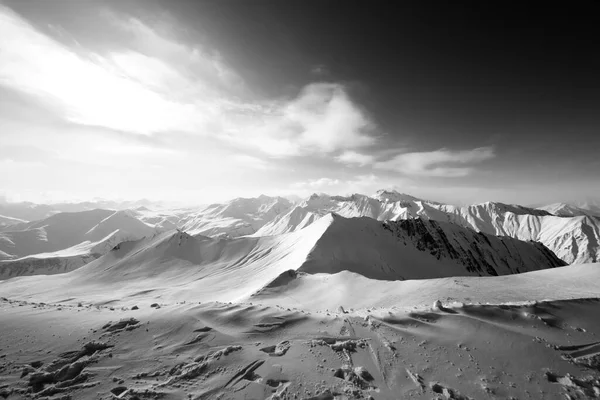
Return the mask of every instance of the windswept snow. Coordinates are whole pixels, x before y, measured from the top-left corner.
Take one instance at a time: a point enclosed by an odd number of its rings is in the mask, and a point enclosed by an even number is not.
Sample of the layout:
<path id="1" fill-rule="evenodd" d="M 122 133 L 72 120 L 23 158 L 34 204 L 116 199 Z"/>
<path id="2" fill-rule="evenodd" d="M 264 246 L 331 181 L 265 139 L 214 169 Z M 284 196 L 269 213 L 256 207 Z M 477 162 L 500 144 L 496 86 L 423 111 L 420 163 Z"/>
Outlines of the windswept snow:
<path id="1" fill-rule="evenodd" d="M 422 307 L 440 299 L 445 306 L 456 303 L 471 304 L 518 304 L 535 301 L 576 299 L 583 298 L 596 298 L 600 296 L 597 280 L 600 276 L 600 263 L 577 265 L 497 277 L 450 277 L 435 279 L 396 281 L 385 281 L 368 279 L 360 274 L 347 271 L 343 271 L 333 274 L 322 273 L 314 274 L 299 274 L 288 282 L 280 285 L 272 285 L 251 296 L 247 301 L 313 310 L 327 309 L 334 310 L 338 305 L 353 309 L 398 307 L 399 308 Z"/>

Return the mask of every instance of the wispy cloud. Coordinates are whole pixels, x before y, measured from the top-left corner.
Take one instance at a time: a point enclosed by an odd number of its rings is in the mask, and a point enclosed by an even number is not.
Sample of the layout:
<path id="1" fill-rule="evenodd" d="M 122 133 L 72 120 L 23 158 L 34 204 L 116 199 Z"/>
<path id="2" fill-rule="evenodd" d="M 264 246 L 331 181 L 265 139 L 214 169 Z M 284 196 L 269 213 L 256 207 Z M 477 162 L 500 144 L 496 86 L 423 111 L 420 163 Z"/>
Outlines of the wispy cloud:
<path id="1" fill-rule="evenodd" d="M 101 54 L 81 48 L 73 49 L 45 34 L 8 8 L 0 6 L 0 85 L 47 100 L 62 107 L 65 119 L 76 124 L 95 126 L 142 135 L 179 132 L 218 139 L 239 148 L 251 148 L 276 157 L 312 154 L 328 154 L 336 151 L 369 146 L 376 141 L 373 122 L 352 100 L 342 85 L 333 83 L 308 84 L 296 97 L 280 99 L 264 99 L 240 100 L 240 87 L 245 88 L 244 80 L 214 51 L 198 46 L 190 46 L 176 40 L 174 33 L 167 29 L 155 29 L 137 19 L 112 17 L 112 24 L 129 36 L 131 49 L 121 49 Z"/>
<path id="2" fill-rule="evenodd" d="M 474 171 L 474 167 L 468 164 L 475 164 L 495 157 L 495 153 L 493 147 L 481 147 L 476 149 L 455 151 L 446 149 L 440 149 L 435 151 L 423 152 L 413 152 L 400 154 L 386 161 L 379 161 L 374 164 L 374 168 L 402 173 L 402 174 L 412 176 L 451 177 L 463 177 L 469 175 Z"/>
<path id="3" fill-rule="evenodd" d="M 299 195 L 307 195 L 316 192 L 322 191 L 331 194 L 341 194 L 346 195 L 356 193 L 368 194 L 384 187 L 389 188 L 398 188 L 402 185 L 406 185 L 408 181 L 403 178 L 396 178 L 392 180 L 382 178 L 374 174 L 362 174 L 349 179 L 345 179 L 325 177 L 296 182 L 290 185 L 292 192 Z"/>
<path id="4" fill-rule="evenodd" d="M 345 151 L 339 155 L 334 159 L 337 161 L 349 165 L 354 165 L 363 166 L 371 164 L 375 161 L 376 157 L 372 155 L 359 153 L 355 151 Z"/>
<path id="5" fill-rule="evenodd" d="M 193 76 L 194 80 L 193 85 L 202 84 L 206 86 L 215 86 L 238 92 L 245 87 L 245 83 L 235 70 L 226 64 L 219 52 L 214 49 L 196 44 L 192 46 L 177 40 L 174 27 L 164 23 L 156 27 L 152 27 L 136 18 L 121 18 L 117 15 L 111 14 L 110 18 L 113 25 L 133 35 L 133 46 L 141 53 L 157 59 L 167 60 L 183 74 Z"/>
<path id="6" fill-rule="evenodd" d="M 351 150 L 345 151 L 334 158 L 337 162 L 351 166 L 368 166 L 376 170 L 396 172 L 405 176 L 426 177 L 463 177 L 471 174 L 474 170 L 473 164 L 480 163 L 495 157 L 494 147 L 481 147 L 468 150 L 451 150 L 443 148 L 435 151 L 414 152 L 407 152 L 403 149 L 394 149 L 376 150 L 368 154 Z"/>
<path id="7" fill-rule="evenodd" d="M 92 53 L 81 55 L 39 31 L 8 8 L 0 6 L 0 84 L 41 97 L 53 102 L 58 101 L 64 108 L 66 119 L 78 124 L 102 126 L 113 129 L 142 134 L 148 134 L 159 131 L 199 129 L 203 124 L 204 117 L 198 115 L 190 105 L 171 101 L 145 85 L 106 67 L 110 61 L 102 56 Z M 163 75 L 164 71 L 155 70 L 155 74 Z M 152 66 L 156 67 L 159 62 L 153 62 Z"/>
<path id="8" fill-rule="evenodd" d="M 343 181 L 335 179 L 324 177 L 322 178 L 314 179 L 310 179 L 305 181 L 297 182 L 291 185 L 292 188 L 297 189 L 302 189 L 306 188 L 314 190 L 329 188 L 340 185 Z"/>
<path id="9" fill-rule="evenodd" d="M 280 157 L 315 153 L 326 154 L 343 149 L 350 149 L 368 146 L 376 142 L 374 131 L 375 126 L 362 110 L 352 101 L 342 85 L 331 83 L 314 83 L 306 86 L 296 98 L 273 102 L 244 114 L 237 113 L 240 118 L 236 125 L 226 129 L 232 142 L 245 147 L 255 147 L 268 154 Z"/>

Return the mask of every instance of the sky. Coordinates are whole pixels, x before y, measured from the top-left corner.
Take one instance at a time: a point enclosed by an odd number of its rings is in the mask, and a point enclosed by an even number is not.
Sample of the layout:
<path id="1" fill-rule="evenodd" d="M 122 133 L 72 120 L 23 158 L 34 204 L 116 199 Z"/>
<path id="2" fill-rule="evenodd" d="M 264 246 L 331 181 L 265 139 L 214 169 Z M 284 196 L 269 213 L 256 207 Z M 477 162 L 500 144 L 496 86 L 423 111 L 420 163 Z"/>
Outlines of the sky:
<path id="1" fill-rule="evenodd" d="M 388 9 L 389 2 L 321 1 L 205 0 L 0 1 L 0 194 L 9 199 L 42 202 L 86 200 L 97 197 L 109 199 L 146 199 L 196 203 L 219 201 L 242 196 L 370 193 L 387 188 L 438 201 L 462 204 L 493 201 L 523 204 L 540 204 L 600 197 L 600 41 L 591 10 L 514 5 L 503 9 L 488 4 L 460 2 L 441 4 L 414 2 Z"/>

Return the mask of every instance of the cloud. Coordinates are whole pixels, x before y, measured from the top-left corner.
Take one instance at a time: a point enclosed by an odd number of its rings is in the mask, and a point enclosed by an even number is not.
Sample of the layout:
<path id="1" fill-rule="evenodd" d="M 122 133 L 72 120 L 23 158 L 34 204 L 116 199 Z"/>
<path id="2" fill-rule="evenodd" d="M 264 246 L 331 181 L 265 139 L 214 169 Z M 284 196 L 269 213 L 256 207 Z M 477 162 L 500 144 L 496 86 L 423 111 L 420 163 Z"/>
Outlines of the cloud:
<path id="1" fill-rule="evenodd" d="M 296 194 L 303 195 L 307 195 L 317 191 L 323 191 L 329 194 L 339 194 L 348 195 L 354 193 L 371 193 L 383 187 L 393 187 L 397 189 L 398 185 L 406 184 L 406 179 L 402 178 L 395 178 L 392 180 L 384 179 L 374 174 L 359 175 L 349 179 L 345 179 L 325 177 L 297 182 L 290 185 L 290 189 Z"/>
<path id="2" fill-rule="evenodd" d="M 134 45 L 140 52 L 159 59 L 168 60 L 186 73 L 190 74 L 206 83 L 215 83 L 224 88 L 240 90 L 245 88 L 245 84 L 242 78 L 231 68 L 227 65 L 218 51 L 197 45 L 191 46 L 176 40 L 176 33 L 173 26 L 162 23 L 156 27 L 152 27 L 138 19 L 134 18 L 121 19 L 116 15 L 111 15 L 111 22 L 116 26 L 133 35 Z"/>
<path id="3" fill-rule="evenodd" d="M 375 161 L 375 157 L 371 155 L 358 153 L 354 151 L 346 151 L 334 158 L 337 161 L 349 165 L 354 165 L 363 166 L 371 164 Z"/>
<path id="4" fill-rule="evenodd" d="M 435 151 L 406 153 L 397 155 L 389 160 L 376 162 L 374 168 L 382 170 L 392 171 L 401 173 L 405 175 L 439 177 L 463 177 L 471 174 L 475 169 L 467 164 L 479 163 L 495 157 L 494 149 L 491 147 L 481 147 L 470 150 L 453 151 L 446 149 L 440 149 Z"/>
<path id="5" fill-rule="evenodd" d="M 235 130 L 228 130 L 233 133 L 232 141 L 245 146 L 255 147 L 268 154 L 275 156 L 303 155 L 312 153 L 327 154 L 340 150 L 358 148 L 372 145 L 376 142 L 375 125 L 367 116 L 350 98 L 344 86 L 336 83 L 315 83 L 307 85 L 294 99 L 276 101 L 245 115 L 244 135 L 235 134 Z"/>
<path id="6" fill-rule="evenodd" d="M 191 104 L 184 104 L 170 100 L 153 89 L 148 83 L 148 78 L 170 80 L 165 68 L 157 68 L 161 61 L 145 58 L 145 70 L 141 70 L 142 81 L 133 80 L 126 74 L 120 74 L 109 67 L 112 58 L 118 59 L 118 54 L 112 54 L 107 58 L 93 53 L 79 54 L 39 31 L 15 13 L 0 5 L 0 84 L 58 103 L 63 107 L 66 119 L 77 124 L 100 126 L 140 134 L 149 134 L 162 131 L 188 131 L 200 129 L 206 124 L 206 113 L 198 115 L 197 108 Z M 134 67 L 140 68 L 139 60 Z"/>
<path id="7" fill-rule="evenodd" d="M 126 48 L 98 54 L 78 46 L 71 48 L 38 30 L 19 15 L 0 5 L 0 85 L 40 98 L 62 109 L 64 119 L 72 123 L 149 136 L 161 133 L 182 133 L 218 139 L 238 148 L 253 149 L 277 157 L 330 153 L 369 146 L 376 142 L 375 127 L 364 111 L 353 102 L 343 85 L 332 83 L 313 83 L 303 88 L 297 96 L 290 98 L 240 100 L 248 96 L 243 79 L 228 65 L 217 52 L 198 45 L 192 46 L 176 40 L 176 32 L 165 24 L 151 27 L 138 19 L 111 17 L 112 24 L 122 31 Z"/>
<path id="8" fill-rule="evenodd" d="M 321 178 L 315 179 L 310 179 L 305 181 L 297 182 L 291 185 L 292 188 L 297 189 L 309 189 L 313 190 L 320 189 L 329 188 L 340 185 L 343 182 L 338 179 L 335 179 L 325 177 Z"/>

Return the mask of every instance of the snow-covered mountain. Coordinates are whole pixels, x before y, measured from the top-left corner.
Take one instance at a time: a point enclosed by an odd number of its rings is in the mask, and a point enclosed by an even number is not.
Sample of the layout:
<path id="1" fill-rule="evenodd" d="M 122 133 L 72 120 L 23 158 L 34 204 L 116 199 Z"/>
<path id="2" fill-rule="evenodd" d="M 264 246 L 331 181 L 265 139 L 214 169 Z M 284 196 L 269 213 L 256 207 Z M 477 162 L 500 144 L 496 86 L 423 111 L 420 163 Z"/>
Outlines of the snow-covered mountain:
<path id="1" fill-rule="evenodd" d="M 438 210 L 445 212 L 449 221 L 481 231 L 497 235 L 505 235 L 524 240 L 532 240 L 542 242 L 560 258 L 570 264 L 579 263 L 597 262 L 600 258 L 600 220 L 589 216 L 561 217 L 553 215 L 543 210 L 535 210 L 490 202 L 466 207 L 441 206 Z"/>
<path id="2" fill-rule="evenodd" d="M 24 221 L 32 221 L 46 218 L 58 212 L 53 206 L 44 204 L 38 204 L 27 202 L 22 202 L 12 203 L 0 201 L 0 215 L 10 218 L 15 218 Z"/>
<path id="3" fill-rule="evenodd" d="M 234 237 L 253 234 L 263 226 L 278 216 L 286 213 L 292 206 L 292 202 L 282 197 L 271 197 L 263 195 L 257 198 L 237 198 L 229 202 L 218 204 L 212 204 L 201 210 L 183 217 L 179 223 L 181 229 L 191 234 L 198 234 L 210 236 L 215 236 L 223 234 Z"/>
<path id="4" fill-rule="evenodd" d="M 67 272 L 80 267 L 104 254 L 121 242 L 153 236 L 158 230 L 142 222 L 127 211 L 98 210 L 73 213 L 60 213 L 39 221 L 18 223 L 10 226 L 11 230 L 0 233 L 0 280 L 16 276 L 39 274 L 51 274 Z"/>
<path id="5" fill-rule="evenodd" d="M 591 216 L 600 218 L 600 207 L 593 204 L 584 203 L 582 207 L 570 204 L 562 203 L 555 203 L 539 207 L 538 209 L 547 211 L 552 214 L 558 216 L 563 217 L 586 216 Z"/>
<path id="6" fill-rule="evenodd" d="M 60 213 L 38 221 L 17 224 L 11 226 L 9 231 L 0 232 L 0 251 L 10 255 L 14 258 L 22 257 L 36 254 L 53 252 L 66 249 L 80 244 L 87 241 L 91 243 L 98 242 L 118 233 L 121 240 L 136 239 L 151 235 L 155 232 L 155 228 L 145 224 L 126 211 L 118 211 L 97 209 L 96 210 L 73 213 Z"/>
<path id="7" fill-rule="evenodd" d="M 148 200 L 126 201 L 116 201 L 100 199 L 95 199 L 91 201 L 79 202 L 69 202 L 46 204 L 40 204 L 29 202 L 10 202 L 4 201 L 0 196 L 0 215 L 7 218 L 15 218 L 26 222 L 39 220 L 47 218 L 55 214 L 68 212 L 70 213 L 95 210 L 96 209 L 124 210 L 145 207 L 164 208 L 161 203 L 152 202 Z M 1 222 L 2 218 L 0 217 L 0 228 L 2 227 Z"/>
<path id="8" fill-rule="evenodd" d="M 28 222 L 26 221 L 21 219 L 0 215 L 0 230 L 6 229 L 11 226 L 21 223 Z"/>
<path id="9" fill-rule="evenodd" d="M 421 201 L 414 197 L 396 192 L 381 190 L 373 197 L 360 194 L 354 194 L 350 196 L 330 196 L 326 194 L 314 194 L 290 209 L 288 213 L 279 215 L 275 218 L 262 226 L 254 235 L 256 236 L 275 235 L 300 229 L 312 223 L 323 215 L 330 213 L 335 213 L 348 218 L 355 217 L 367 217 L 382 221 L 402 219 L 417 217 L 416 210 L 413 205 Z"/>
<path id="10" fill-rule="evenodd" d="M 21 276 L 62 274 L 77 269 L 101 256 L 103 253 L 83 252 L 82 253 L 73 255 L 67 254 L 64 255 L 60 254 L 46 253 L 10 260 L 0 260 L 0 280 L 4 280 Z"/>
<path id="11" fill-rule="evenodd" d="M 364 216 L 382 221 L 416 218 L 450 222 L 482 232 L 494 235 L 509 236 L 517 239 L 538 241 L 543 243 L 560 258 L 570 264 L 600 261 L 600 219 L 586 215 L 571 217 L 557 216 L 544 209 L 536 209 L 494 202 L 459 207 L 420 199 L 393 191 L 380 191 L 372 197 L 356 194 L 349 196 L 329 196 L 324 194 L 314 195 L 294 207 L 286 214 L 281 215 L 266 224 L 254 234 L 255 236 L 274 235 L 297 230 L 309 225 L 327 213 L 333 212 L 346 217 Z"/>
<path id="12" fill-rule="evenodd" d="M 406 220 L 384 223 L 371 218 L 345 218 L 336 214 L 328 214 L 305 229 L 276 236 L 234 238 L 195 236 L 176 230 L 149 238 L 121 243 L 103 256 L 64 276 L 64 284 L 69 286 L 70 294 L 77 290 L 92 291 L 95 285 L 110 285 L 117 290 L 169 290 L 176 286 L 178 294 L 195 293 L 196 298 L 213 300 L 231 298 L 233 292 L 241 298 L 251 296 L 266 287 L 272 287 L 293 278 L 296 274 L 333 274 L 343 271 L 359 274 L 367 278 L 383 280 L 398 280 L 464 276 L 486 276 L 505 275 L 566 265 L 541 244 L 521 241 L 506 237 L 498 238 L 449 223 L 418 220 Z"/>
<path id="13" fill-rule="evenodd" d="M 282 197 L 237 198 L 231 201 L 197 208 L 177 209 L 156 209 L 143 205 L 127 210 L 94 210 L 71 213 L 59 213 L 38 221 L 26 222 L 12 219 L 0 234 L 0 260 L 11 261 L 2 263 L 4 277 L 35 273 L 57 273 L 74 269 L 103 254 L 121 241 L 138 239 L 177 228 L 193 236 L 224 237 L 234 238 L 248 236 L 255 238 L 280 235 L 299 231 L 310 226 L 331 213 L 347 218 L 364 217 L 379 221 L 396 221 L 413 219 L 437 221 L 441 224 L 451 223 L 491 235 L 506 236 L 521 240 L 541 242 L 561 259 L 568 263 L 584 263 L 600 261 L 600 220 L 588 214 L 575 215 L 576 207 L 546 207 L 537 209 L 491 202 L 461 207 L 421 199 L 391 190 L 381 190 L 371 196 L 357 194 L 346 196 L 330 196 L 326 194 L 315 194 L 300 202 L 294 203 Z M 481 238 L 461 233 L 474 242 Z M 518 271 L 513 263 L 509 267 Z M 566 210 L 570 210 L 573 216 L 569 216 Z"/>

